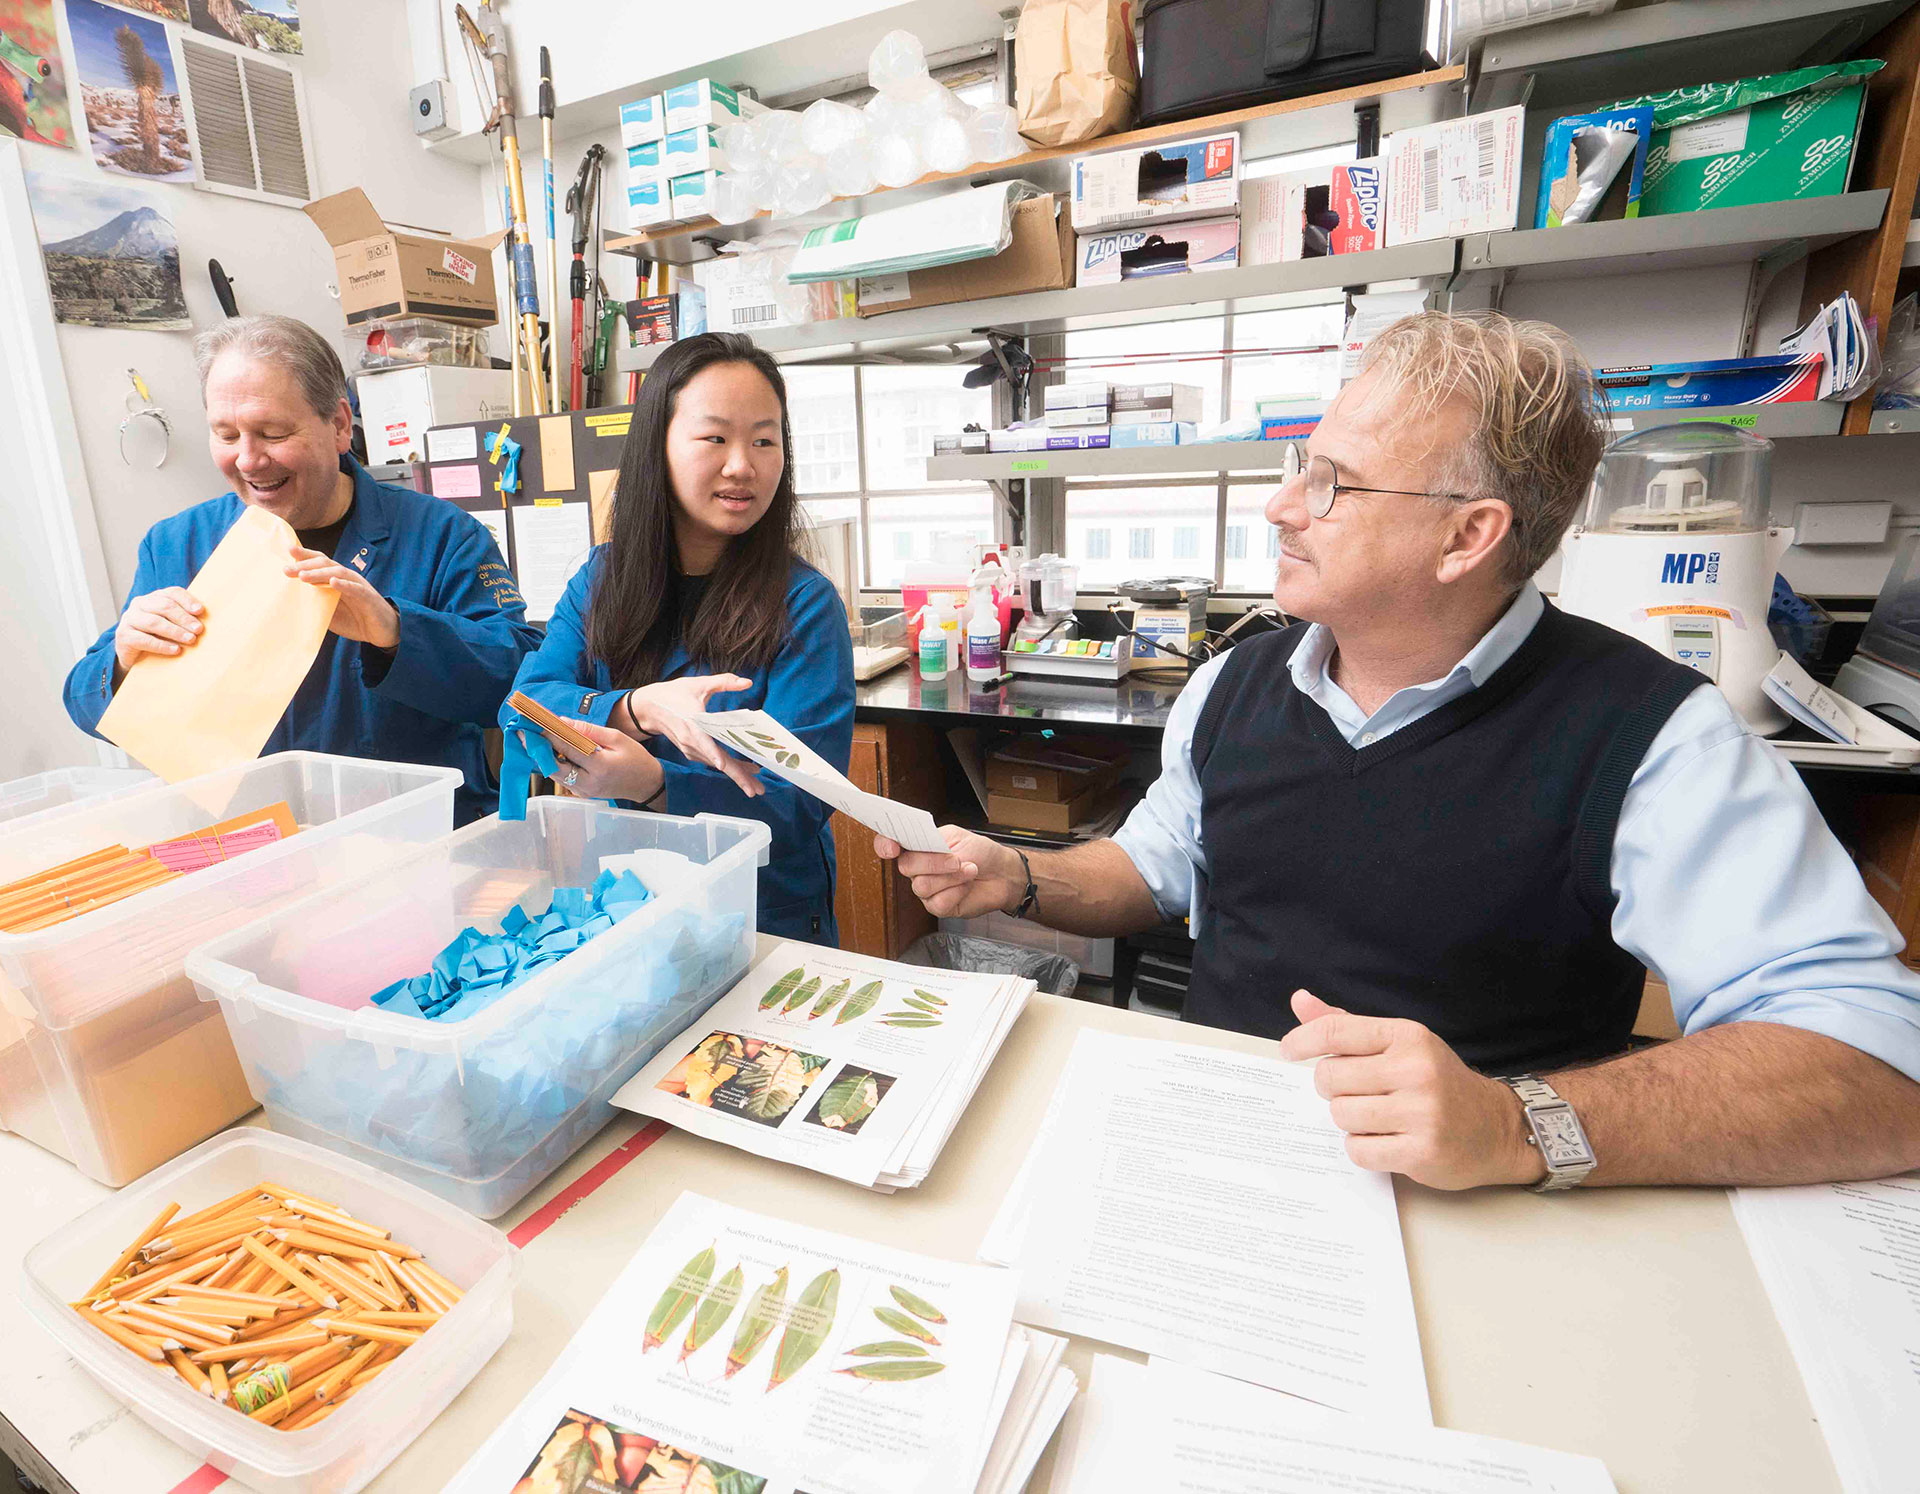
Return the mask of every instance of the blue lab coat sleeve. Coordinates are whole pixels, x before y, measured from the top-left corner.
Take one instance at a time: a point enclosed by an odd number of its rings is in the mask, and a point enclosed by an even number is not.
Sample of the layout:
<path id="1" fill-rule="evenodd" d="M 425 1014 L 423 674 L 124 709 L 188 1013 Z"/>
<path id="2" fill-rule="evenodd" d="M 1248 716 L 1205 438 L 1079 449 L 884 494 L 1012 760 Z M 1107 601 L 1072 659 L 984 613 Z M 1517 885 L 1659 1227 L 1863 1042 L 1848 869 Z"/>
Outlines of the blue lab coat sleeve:
<path id="1" fill-rule="evenodd" d="M 443 720 L 493 726 L 524 657 L 540 643 L 539 631 L 526 622 L 524 604 L 489 532 L 474 522 L 455 535 L 440 555 L 428 600 L 387 597 L 399 615 L 399 644 L 391 654 L 363 645 L 358 649 L 361 680 L 369 689 Z"/>
<path id="2" fill-rule="evenodd" d="M 64 691 L 66 708 L 76 727 L 98 737 L 97 724 L 112 699 L 116 661 L 114 641 L 119 618 L 107 628 L 68 673 Z M 141 540 L 135 577 L 126 602 L 171 585 L 186 585 L 190 575 L 165 573 L 155 560 L 152 531 Z"/>

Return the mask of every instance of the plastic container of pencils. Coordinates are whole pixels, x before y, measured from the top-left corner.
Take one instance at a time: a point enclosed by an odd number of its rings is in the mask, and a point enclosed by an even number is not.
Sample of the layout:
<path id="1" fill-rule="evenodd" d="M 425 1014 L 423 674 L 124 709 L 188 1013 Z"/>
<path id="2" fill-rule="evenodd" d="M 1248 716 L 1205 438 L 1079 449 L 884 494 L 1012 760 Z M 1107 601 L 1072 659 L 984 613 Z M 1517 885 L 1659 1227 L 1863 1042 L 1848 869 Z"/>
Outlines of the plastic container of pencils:
<path id="1" fill-rule="evenodd" d="M 31 1316 L 92 1376 L 161 1435 L 263 1494 L 354 1494 L 415 1439 L 482 1368 L 511 1332 L 518 1254 L 501 1233 L 427 1193 L 323 1149 L 250 1126 L 216 1137 L 91 1209 L 32 1248 L 23 1263 L 22 1299 Z M 178 1203 L 182 1220 L 264 1181 L 312 1195 L 410 1246 L 464 1294 L 392 1362 L 367 1394 L 353 1394 L 317 1424 L 292 1430 L 262 1423 L 200 1391 L 86 1323 L 73 1304 L 170 1203 Z"/>
<path id="2" fill-rule="evenodd" d="M 80 766 L 55 769 L 0 785 L 0 829 L 17 829 L 25 818 L 155 781 L 152 774 L 143 769 Z"/>
<path id="3" fill-rule="evenodd" d="M 160 783 L 34 816 L 17 827 L 0 824 L 0 889 L 108 847 L 142 848 L 284 803 L 297 832 L 28 932 L 0 932 L 0 1125 L 70 1160 L 86 1175 L 115 1188 L 132 1181 L 239 1118 L 255 1105 L 220 1013 L 200 1002 L 184 966 L 193 947 L 321 887 L 365 878 L 397 855 L 449 833 L 459 771 L 296 751 L 173 785 Z"/>
<path id="4" fill-rule="evenodd" d="M 524 822 L 481 819 L 379 874 L 307 899 L 196 949 L 186 968 L 203 996 L 224 1011 L 250 1087 L 274 1129 L 323 1145 L 427 1189 L 487 1219 L 504 1213 L 613 1118 L 612 1094 L 664 1045 L 690 1024 L 749 968 L 754 948 L 758 867 L 766 863 L 771 832 L 763 822 L 704 815 L 689 819 L 620 810 L 592 800 L 551 796 L 533 799 Z M 540 915 L 557 889 L 593 884 L 602 858 L 643 851 L 667 854 L 639 875 L 651 899 L 564 957 L 535 971 L 470 1019 L 432 1020 L 375 1007 L 369 998 L 392 983 L 428 970 L 439 953 L 469 927 L 493 934 L 511 906 Z"/>

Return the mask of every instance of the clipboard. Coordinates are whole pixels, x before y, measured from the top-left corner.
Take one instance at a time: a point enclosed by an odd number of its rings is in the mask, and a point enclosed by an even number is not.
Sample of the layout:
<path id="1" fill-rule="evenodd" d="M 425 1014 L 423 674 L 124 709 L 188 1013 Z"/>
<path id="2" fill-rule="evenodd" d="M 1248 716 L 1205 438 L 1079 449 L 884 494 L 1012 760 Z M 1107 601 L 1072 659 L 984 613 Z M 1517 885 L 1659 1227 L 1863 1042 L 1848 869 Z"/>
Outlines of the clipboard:
<path id="1" fill-rule="evenodd" d="M 590 757 L 599 750 L 595 744 L 560 717 L 521 692 L 515 691 L 508 698 L 508 704 L 528 720 L 554 745 L 563 749 L 577 759 Z"/>

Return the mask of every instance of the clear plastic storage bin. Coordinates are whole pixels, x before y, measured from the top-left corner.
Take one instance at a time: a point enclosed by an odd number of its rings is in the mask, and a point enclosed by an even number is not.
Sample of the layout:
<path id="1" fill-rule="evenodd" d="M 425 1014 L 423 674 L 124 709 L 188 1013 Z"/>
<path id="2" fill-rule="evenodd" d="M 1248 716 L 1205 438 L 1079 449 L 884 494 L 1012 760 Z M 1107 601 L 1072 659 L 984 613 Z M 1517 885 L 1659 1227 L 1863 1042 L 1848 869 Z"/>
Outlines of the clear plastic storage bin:
<path id="1" fill-rule="evenodd" d="M 0 936 L 0 1125 L 70 1160 L 89 1177 L 118 1188 L 187 1149 L 252 1109 L 254 1101 L 219 1013 L 201 1003 L 183 968 L 190 949 L 318 888 L 365 878 L 399 851 L 435 840 L 449 831 L 459 771 L 295 751 L 174 785 L 155 784 L 0 828 L 0 883 L 12 882 L 114 843 L 139 847 L 286 800 L 300 829 L 287 840 L 190 874 L 38 932 Z"/>
<path id="2" fill-rule="evenodd" d="M 754 947 L 757 870 L 767 859 L 770 831 L 762 822 L 706 816 L 684 819 L 619 810 L 583 798 L 533 799 L 523 823 L 484 818 L 380 874 L 301 902 L 195 950 L 186 967 L 205 1000 L 220 1002 L 251 1088 L 272 1126 L 378 1167 L 487 1218 L 504 1213 L 607 1122 L 614 1092 L 748 969 Z M 530 977 L 467 1021 L 429 1021 L 375 1007 L 369 997 L 395 981 L 427 971 L 438 952 L 470 925 L 494 933 L 511 905 L 537 915 L 558 887 L 591 885 L 604 857 L 653 850 L 685 858 L 639 873 L 653 898 L 621 922 Z"/>
<path id="3" fill-rule="evenodd" d="M 153 775 L 144 769 L 82 766 L 55 769 L 0 785 L 0 830 L 16 829 L 22 820 L 34 815 L 153 782 Z"/>
<path id="4" fill-rule="evenodd" d="M 510 1333 L 518 1254 L 500 1232 L 423 1192 L 303 1142 L 249 1126 L 210 1140 L 139 1184 L 105 1200 L 34 1247 L 24 1259 L 20 1295 L 30 1314 L 83 1369 L 163 1436 L 262 1494 L 354 1494 L 418 1437 L 490 1359 Z M 464 1291 L 464 1298 L 381 1375 L 378 1393 L 358 1394 L 318 1425 L 289 1433 L 259 1424 L 164 1375 L 86 1323 L 68 1306 L 170 1201 L 189 1214 L 264 1180 L 316 1195 L 390 1231 Z"/>

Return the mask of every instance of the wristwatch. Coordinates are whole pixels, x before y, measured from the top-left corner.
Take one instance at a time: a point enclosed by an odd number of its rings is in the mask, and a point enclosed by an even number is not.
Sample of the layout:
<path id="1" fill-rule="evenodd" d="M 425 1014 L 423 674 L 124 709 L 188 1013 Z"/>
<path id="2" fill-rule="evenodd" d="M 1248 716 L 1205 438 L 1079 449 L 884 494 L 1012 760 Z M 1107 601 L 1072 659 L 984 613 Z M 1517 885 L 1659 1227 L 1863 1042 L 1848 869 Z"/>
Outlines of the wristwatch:
<path id="1" fill-rule="evenodd" d="M 1546 1082 L 1533 1074 L 1501 1078 L 1521 1098 L 1530 1130 L 1528 1143 L 1538 1149 L 1546 1163 L 1549 1175 L 1532 1190 L 1546 1192 L 1571 1188 L 1581 1183 L 1596 1166 L 1595 1154 L 1573 1107 Z"/>

